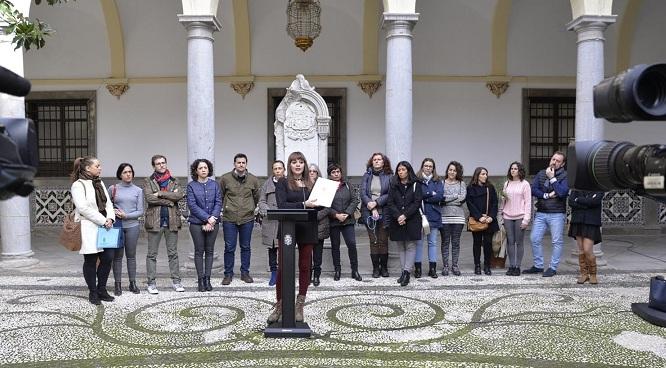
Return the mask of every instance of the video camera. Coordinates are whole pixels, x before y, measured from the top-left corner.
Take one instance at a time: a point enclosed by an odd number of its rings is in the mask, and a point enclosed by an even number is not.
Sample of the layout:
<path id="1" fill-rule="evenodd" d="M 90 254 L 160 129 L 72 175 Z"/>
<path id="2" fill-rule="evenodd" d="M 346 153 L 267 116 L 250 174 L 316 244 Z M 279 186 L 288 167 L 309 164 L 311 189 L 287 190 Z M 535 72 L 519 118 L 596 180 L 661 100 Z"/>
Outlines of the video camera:
<path id="1" fill-rule="evenodd" d="M 569 164 L 568 172 L 571 185 L 574 189 L 592 191 L 606 191 L 620 189 L 629 189 L 644 196 L 666 204 L 666 193 L 664 177 L 666 176 L 666 145 L 658 144 L 637 146 L 629 142 L 616 142 L 604 140 L 596 141 L 578 141 L 570 143 L 568 148 Z M 594 116 L 615 123 L 627 123 L 635 120 L 650 121 L 666 121 L 666 64 L 655 64 L 651 65 L 641 64 L 633 67 L 613 77 L 607 78 L 594 87 Z"/>
<path id="2" fill-rule="evenodd" d="M 0 200 L 7 200 L 15 195 L 28 196 L 34 189 L 33 179 L 36 173 L 39 160 L 38 155 L 38 142 L 34 123 L 31 119 L 15 118 L 0 118 Z M 0 92 L 21 97 L 26 95 L 30 92 L 31 86 L 30 82 L 5 68 L 0 67 Z"/>

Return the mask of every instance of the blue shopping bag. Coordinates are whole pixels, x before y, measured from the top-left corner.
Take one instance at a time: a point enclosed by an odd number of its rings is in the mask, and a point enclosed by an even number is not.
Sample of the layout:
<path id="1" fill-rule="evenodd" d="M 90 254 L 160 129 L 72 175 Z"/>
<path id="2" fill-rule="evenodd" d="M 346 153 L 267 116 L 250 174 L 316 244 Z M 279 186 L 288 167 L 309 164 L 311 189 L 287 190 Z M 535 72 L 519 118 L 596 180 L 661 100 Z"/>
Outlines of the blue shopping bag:
<path id="1" fill-rule="evenodd" d="M 122 228 L 118 228 L 114 227 L 109 229 L 107 229 L 102 226 L 98 228 L 97 241 L 97 249 L 108 248 L 121 248 L 123 245 L 122 232 Z"/>

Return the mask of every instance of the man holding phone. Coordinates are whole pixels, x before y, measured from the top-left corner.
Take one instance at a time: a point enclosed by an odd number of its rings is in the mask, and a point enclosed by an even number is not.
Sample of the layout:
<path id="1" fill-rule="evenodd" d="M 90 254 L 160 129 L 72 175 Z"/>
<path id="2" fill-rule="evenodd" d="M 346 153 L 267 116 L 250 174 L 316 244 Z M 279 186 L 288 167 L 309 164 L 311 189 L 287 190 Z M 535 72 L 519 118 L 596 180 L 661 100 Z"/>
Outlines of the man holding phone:
<path id="1" fill-rule="evenodd" d="M 557 150 L 551 158 L 549 166 L 537 173 L 533 180 L 532 187 L 532 194 L 537 200 L 536 205 L 537 209 L 532 227 L 531 237 L 534 265 L 529 269 L 522 272 L 525 274 L 534 274 L 543 272 L 543 277 L 551 277 L 556 275 L 564 243 L 564 228 L 566 217 L 566 202 L 569 190 L 566 170 L 564 166 L 566 159 L 565 153 Z M 553 248 L 551 259 L 548 269 L 544 272 L 543 247 L 543 240 L 546 230 L 550 230 Z"/>

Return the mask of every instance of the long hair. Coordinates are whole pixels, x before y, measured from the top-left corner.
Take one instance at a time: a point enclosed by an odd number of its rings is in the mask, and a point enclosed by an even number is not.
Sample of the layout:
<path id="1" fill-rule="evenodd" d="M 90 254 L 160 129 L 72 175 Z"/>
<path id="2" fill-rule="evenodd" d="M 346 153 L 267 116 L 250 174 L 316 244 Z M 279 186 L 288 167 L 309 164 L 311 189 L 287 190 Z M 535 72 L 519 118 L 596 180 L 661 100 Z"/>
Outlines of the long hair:
<path id="1" fill-rule="evenodd" d="M 484 170 L 488 173 L 489 173 L 487 169 L 484 167 L 477 167 L 474 172 L 472 177 L 471 184 L 472 185 L 476 185 L 481 186 L 485 185 L 479 182 L 479 177 L 480 173 Z M 490 188 L 494 188 L 488 177 L 486 181 L 485 186 L 486 186 Z"/>
<path id="2" fill-rule="evenodd" d="M 291 166 L 292 161 L 301 160 L 304 162 L 304 167 L 302 175 L 302 180 L 305 185 L 308 189 L 312 189 L 313 185 L 308 179 L 308 172 L 309 166 L 305 157 L 303 153 L 298 151 L 292 153 L 288 156 L 287 163 L 287 170 L 286 168 L 287 176 L 288 186 L 290 190 L 294 191 L 300 188 L 296 182 L 295 175 L 292 171 Z"/>
<path id="3" fill-rule="evenodd" d="M 116 174 L 116 178 L 119 180 L 122 180 L 121 176 L 123 171 L 125 170 L 125 168 L 129 167 L 132 172 L 132 178 L 134 178 L 135 174 L 134 170 L 132 165 L 128 163 L 121 163 L 118 167 Z"/>
<path id="4" fill-rule="evenodd" d="M 79 157 L 74 160 L 73 165 L 73 169 L 70 174 L 70 178 L 73 183 L 78 180 L 81 173 L 85 171 L 87 167 L 95 164 L 93 163 L 99 160 L 95 157 L 91 156 L 86 156 L 84 157 Z"/>
<path id="5" fill-rule="evenodd" d="M 388 157 L 382 153 L 378 152 L 374 152 L 370 157 L 367 163 L 366 164 L 366 170 L 369 169 L 373 167 L 372 162 L 374 157 L 378 155 L 382 156 L 383 162 L 382 172 L 386 174 L 387 175 L 392 175 L 393 173 L 390 161 Z"/>
<path id="6" fill-rule="evenodd" d="M 190 169 L 190 173 L 192 180 L 197 180 L 198 178 L 197 169 L 200 163 L 205 163 L 208 169 L 208 177 L 210 177 L 214 176 L 213 167 L 213 165 L 209 160 L 205 159 L 197 159 L 191 164 Z"/>
<path id="7" fill-rule="evenodd" d="M 439 181 L 440 179 L 439 175 L 437 174 L 435 161 L 431 158 L 424 158 L 422 162 L 421 167 L 417 173 L 417 176 L 419 179 L 423 179 L 423 167 L 426 162 L 431 162 L 433 166 L 432 173 L 432 181 Z"/>
<path id="8" fill-rule="evenodd" d="M 518 172 L 520 181 L 524 180 L 526 176 L 526 172 L 525 168 L 523 164 L 517 161 L 513 161 L 510 165 L 507 172 L 507 178 L 510 182 L 513 178 L 511 172 L 511 167 L 515 164 L 518 168 Z"/>
<path id="9" fill-rule="evenodd" d="M 395 174 L 393 177 L 394 184 L 396 183 L 400 183 L 400 179 L 397 173 L 399 167 L 402 166 L 406 168 L 408 173 L 408 184 L 411 184 L 415 182 L 420 181 L 419 180 L 415 173 L 411 164 L 407 161 L 400 161 L 396 166 Z"/>
<path id="10" fill-rule="evenodd" d="M 463 166 L 457 161 L 450 161 L 446 168 L 446 176 L 448 179 L 448 170 L 451 165 L 455 166 L 456 171 L 456 175 L 455 179 L 460 182 L 464 181 L 463 180 Z"/>

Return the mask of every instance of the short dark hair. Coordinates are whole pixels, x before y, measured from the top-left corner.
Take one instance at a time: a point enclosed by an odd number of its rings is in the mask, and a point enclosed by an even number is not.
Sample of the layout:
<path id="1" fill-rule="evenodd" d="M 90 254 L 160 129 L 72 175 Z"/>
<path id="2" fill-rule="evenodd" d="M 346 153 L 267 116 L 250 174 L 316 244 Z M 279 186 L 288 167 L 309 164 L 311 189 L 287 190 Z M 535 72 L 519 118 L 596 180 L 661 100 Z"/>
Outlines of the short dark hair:
<path id="1" fill-rule="evenodd" d="M 192 180 L 197 180 L 198 176 L 197 173 L 197 169 L 200 163 L 204 162 L 207 166 L 209 171 L 208 173 L 208 177 L 214 176 L 213 167 L 213 165 L 209 160 L 205 159 L 197 159 L 191 164 L 190 169 L 190 173 Z"/>
<path id="2" fill-rule="evenodd" d="M 340 170 L 342 173 L 342 169 L 341 166 L 337 163 L 332 163 L 328 166 L 327 170 L 327 174 L 330 176 L 331 172 L 335 170 Z"/>
<path id="3" fill-rule="evenodd" d="M 246 164 L 248 160 L 246 155 L 243 153 L 237 153 L 234 157 L 233 162 L 235 163 L 238 158 L 244 158 L 246 162 Z"/>
<path id="4" fill-rule="evenodd" d="M 160 154 L 156 154 L 152 156 L 151 161 L 151 166 L 155 166 L 154 161 L 160 158 L 163 158 L 167 163 L 167 160 L 165 156 Z"/>
<path id="5" fill-rule="evenodd" d="M 510 164 L 507 172 L 507 176 L 508 180 L 513 180 L 513 178 L 511 172 L 511 166 L 516 165 L 518 169 L 518 172 L 520 181 L 524 180 L 526 176 L 526 172 L 525 167 L 521 162 L 515 161 Z"/>
<path id="6" fill-rule="evenodd" d="M 278 163 L 282 165 L 283 169 L 287 170 L 286 169 L 286 166 L 282 160 L 275 160 L 271 165 L 271 170 L 275 164 Z"/>
<path id="7" fill-rule="evenodd" d="M 553 153 L 553 156 L 557 154 L 557 155 L 561 155 L 563 158 L 563 163 L 566 162 L 567 159 L 566 154 L 565 152 L 561 151 L 558 150 Z"/>
<path id="8" fill-rule="evenodd" d="M 132 165 L 128 163 L 121 163 L 118 167 L 116 174 L 116 178 L 119 180 L 121 180 L 121 175 L 125 168 L 128 167 L 131 169 L 133 178 L 135 176 L 135 172 Z"/>

